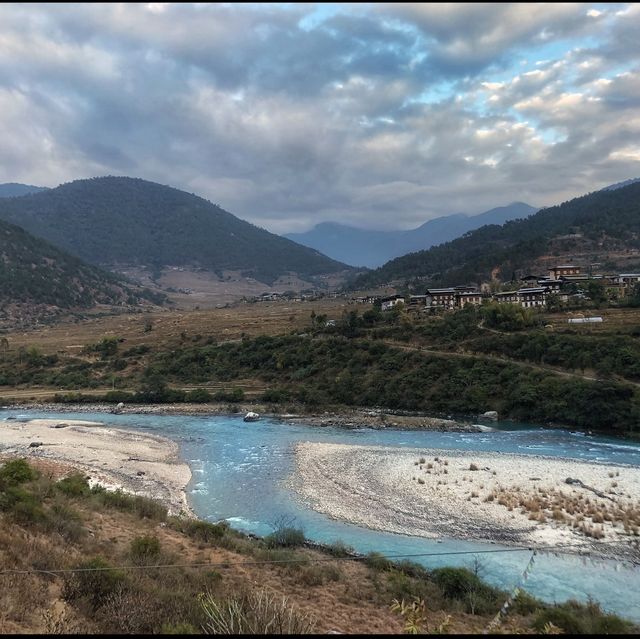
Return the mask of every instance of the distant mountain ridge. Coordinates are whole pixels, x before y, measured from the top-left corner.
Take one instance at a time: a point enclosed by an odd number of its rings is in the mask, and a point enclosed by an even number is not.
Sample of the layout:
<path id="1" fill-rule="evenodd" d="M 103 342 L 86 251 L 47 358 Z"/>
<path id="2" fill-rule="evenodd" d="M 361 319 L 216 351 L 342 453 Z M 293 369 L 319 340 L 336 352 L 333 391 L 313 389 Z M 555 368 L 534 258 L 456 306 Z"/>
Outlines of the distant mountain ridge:
<path id="1" fill-rule="evenodd" d="M 127 264 L 161 266 L 193 265 L 213 270 L 239 270 L 246 276 L 269 284 L 282 275 L 292 271 L 306 277 L 339 272 L 350 268 L 308 247 L 302 246 L 244 221 L 204 199 L 177 189 L 136 178 L 110 176 L 74 181 L 46 191 L 17 198 L 0 199 L 0 218 L 15 224 L 92 264 L 107 266 Z"/>
<path id="2" fill-rule="evenodd" d="M 0 185 L 0 198 L 9 197 L 17 197 L 48 190 L 48 187 L 43 187 L 14 183 L 5 183 Z"/>
<path id="3" fill-rule="evenodd" d="M 575 252 L 576 242 L 580 243 L 582 253 L 602 260 L 602 255 L 640 249 L 640 181 L 632 181 L 629 185 L 613 189 L 603 189 L 539 211 L 526 219 L 507 222 L 501 226 L 487 225 L 454 240 L 430 249 L 409 254 L 392 260 L 381 267 L 359 277 L 351 284 L 351 288 L 367 288 L 392 282 L 440 285 L 479 283 L 497 277 L 505 282 L 515 271 L 532 268 L 541 257 L 561 254 L 557 249 L 557 242 L 569 242 L 570 252 Z M 551 249 L 555 241 L 556 249 Z"/>
<path id="4" fill-rule="evenodd" d="M 294 241 L 318 250 L 336 260 L 355 266 L 377 267 L 396 257 L 431 247 L 456 238 L 468 232 L 487 224 L 501 224 L 507 221 L 526 217 L 539 210 L 523 202 L 515 202 L 505 206 L 497 207 L 478 215 L 470 216 L 460 213 L 436 218 L 426 222 L 417 228 L 405 231 L 380 231 L 363 229 L 330 222 L 321 223 L 305 233 L 291 233 L 283 236 Z"/>

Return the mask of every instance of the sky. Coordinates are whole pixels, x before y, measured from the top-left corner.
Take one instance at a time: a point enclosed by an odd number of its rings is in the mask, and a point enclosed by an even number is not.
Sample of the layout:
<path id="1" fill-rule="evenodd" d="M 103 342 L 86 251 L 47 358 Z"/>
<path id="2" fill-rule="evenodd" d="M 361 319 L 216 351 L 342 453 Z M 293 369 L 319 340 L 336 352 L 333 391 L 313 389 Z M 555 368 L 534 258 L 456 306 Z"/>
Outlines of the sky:
<path id="1" fill-rule="evenodd" d="M 326 220 L 374 229 L 413 228 L 431 218 L 459 212 L 472 214 L 515 201 L 546 207 L 640 174 L 640 4 L 455 3 L 333 4 L 143 4 L 4 4 L 0 5 L 0 181 L 48 186 L 99 175 L 126 175 L 155 181 L 201 195 L 240 217 L 276 233 L 300 232 Z"/>

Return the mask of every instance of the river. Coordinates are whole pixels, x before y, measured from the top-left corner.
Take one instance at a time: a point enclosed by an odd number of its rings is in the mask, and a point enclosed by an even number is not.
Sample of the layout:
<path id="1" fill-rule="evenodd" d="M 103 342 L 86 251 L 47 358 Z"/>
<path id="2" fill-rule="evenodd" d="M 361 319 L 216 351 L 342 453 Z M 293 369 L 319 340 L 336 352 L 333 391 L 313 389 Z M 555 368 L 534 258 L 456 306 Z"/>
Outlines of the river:
<path id="1" fill-rule="evenodd" d="M 212 521 L 226 519 L 236 528 L 263 536 L 285 521 L 303 529 L 307 538 L 321 542 L 341 541 L 361 552 L 377 551 L 387 555 L 431 554 L 411 559 L 430 567 L 449 565 L 471 566 L 475 557 L 480 558 L 481 576 L 490 583 L 509 590 L 517 584 L 531 556 L 530 552 L 492 552 L 506 548 L 498 545 L 449 539 L 434 540 L 374 531 L 331 519 L 306 507 L 284 484 L 294 468 L 294 445 L 300 441 L 420 448 L 455 449 L 539 455 L 640 466 L 640 445 L 605 437 L 590 436 L 565 430 L 550 430 L 528 425 L 500 422 L 495 432 L 463 433 L 338 428 L 285 424 L 269 418 L 246 424 L 239 416 L 114 415 L 102 413 L 48 413 L 40 411 L 3 410 L 2 416 L 32 417 L 102 421 L 125 428 L 142 430 L 171 438 L 177 442 L 193 473 L 188 492 L 192 507 L 201 518 Z M 640 569 L 627 564 L 552 553 L 538 553 L 525 586 L 529 592 L 545 600 L 560 602 L 571 598 L 584 601 L 591 597 L 600 603 L 604 609 L 640 622 Z"/>

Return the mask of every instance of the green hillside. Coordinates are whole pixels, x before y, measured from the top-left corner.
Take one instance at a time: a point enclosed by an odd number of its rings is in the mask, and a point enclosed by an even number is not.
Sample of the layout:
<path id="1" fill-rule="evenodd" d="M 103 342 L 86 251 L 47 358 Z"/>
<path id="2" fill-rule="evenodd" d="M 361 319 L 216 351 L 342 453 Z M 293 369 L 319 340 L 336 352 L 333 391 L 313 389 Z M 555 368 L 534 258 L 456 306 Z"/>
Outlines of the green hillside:
<path id="1" fill-rule="evenodd" d="M 602 253 L 608 248 L 629 249 L 640 247 L 640 183 L 636 183 L 611 191 L 598 191 L 540 211 L 526 219 L 508 222 L 501 226 L 489 225 L 468 233 L 461 237 L 428 250 L 416 252 L 393 260 L 376 270 L 361 276 L 353 282 L 353 288 L 365 288 L 399 280 L 404 282 L 424 277 L 429 283 L 448 285 L 489 280 L 492 272 L 499 272 L 502 280 L 509 279 L 513 271 L 530 269 L 537 259 L 550 252 L 552 239 L 565 235 L 580 236 L 580 243 L 589 243 Z"/>
<path id="2" fill-rule="evenodd" d="M 240 270 L 245 275 L 269 283 L 288 272 L 295 272 L 303 276 L 311 276 L 340 271 L 348 267 L 325 256 L 315 250 L 302 246 L 243 221 L 206 200 L 179 190 L 139 179 L 120 177 L 103 177 L 75 181 L 41 193 L 0 201 L 0 218 L 9 221 L 91 263 L 103 265 L 129 264 L 161 266 L 170 265 L 193 265 L 215 270 Z"/>
<path id="3" fill-rule="evenodd" d="M 122 306 L 141 303 L 143 296 L 154 297 L 149 291 L 135 292 L 123 284 L 122 280 L 82 261 L 31 235 L 20 227 L 0 221 L 0 317 L 4 320 L 34 318 L 45 313 L 54 314 L 64 309 L 85 309 L 101 304 Z"/>

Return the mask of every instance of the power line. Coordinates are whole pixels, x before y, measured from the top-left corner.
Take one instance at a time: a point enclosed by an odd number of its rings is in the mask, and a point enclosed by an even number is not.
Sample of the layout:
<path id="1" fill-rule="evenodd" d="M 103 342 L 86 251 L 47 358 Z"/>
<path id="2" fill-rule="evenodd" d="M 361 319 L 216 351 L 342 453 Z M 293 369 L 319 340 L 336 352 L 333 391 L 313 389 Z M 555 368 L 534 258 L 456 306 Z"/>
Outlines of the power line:
<path id="1" fill-rule="evenodd" d="M 317 563 L 337 561 L 367 561 L 371 556 L 348 556 L 344 557 L 312 558 L 304 557 L 293 559 L 254 560 L 235 562 L 224 561 L 220 562 L 180 564 L 138 565 L 129 565 L 105 567 L 95 567 L 64 569 L 10 569 L 0 570 L 0 575 L 17 574 L 62 574 L 116 570 L 149 570 L 173 568 L 218 568 L 225 569 L 240 566 L 276 565 L 312 562 Z M 463 555 L 474 555 L 496 553 L 525 552 L 553 552 L 560 548 L 581 547 L 575 544 L 565 544 L 551 547 L 534 548 L 530 547 L 521 547 L 502 549 L 492 549 L 472 551 L 457 551 L 384 555 L 382 559 L 393 559 Z M 628 560 L 620 560 L 619 562 L 635 564 Z"/>

